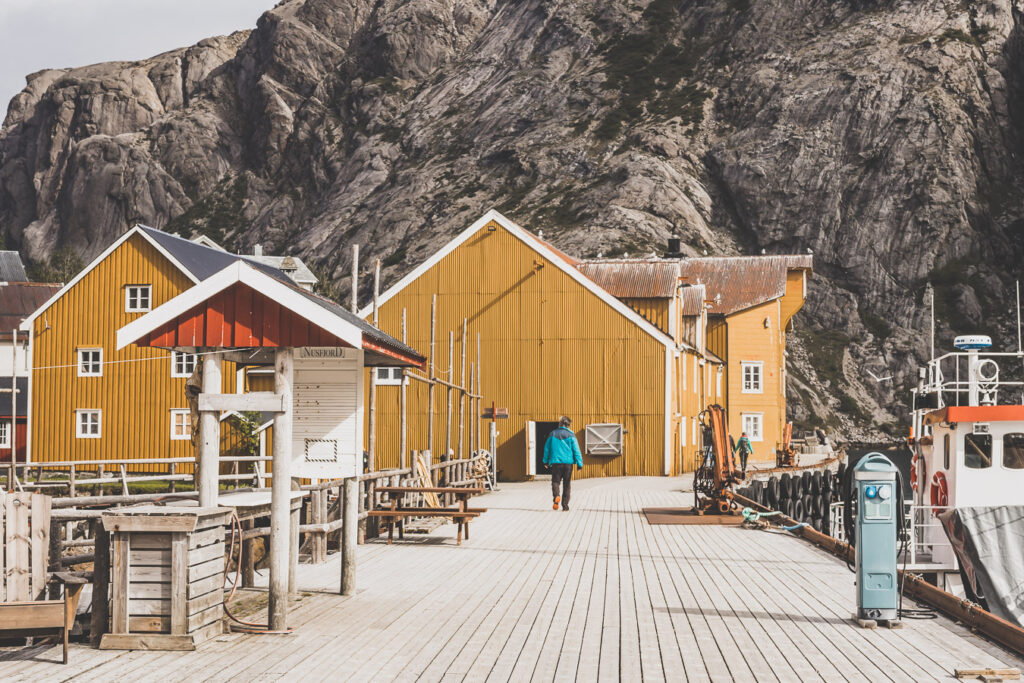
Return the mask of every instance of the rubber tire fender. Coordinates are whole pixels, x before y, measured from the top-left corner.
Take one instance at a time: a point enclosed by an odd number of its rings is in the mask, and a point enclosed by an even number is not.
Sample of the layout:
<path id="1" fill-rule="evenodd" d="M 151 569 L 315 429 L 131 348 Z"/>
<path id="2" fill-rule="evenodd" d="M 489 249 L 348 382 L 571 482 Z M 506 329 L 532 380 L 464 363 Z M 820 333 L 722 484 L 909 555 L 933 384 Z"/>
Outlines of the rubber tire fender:
<path id="1" fill-rule="evenodd" d="M 806 511 L 803 500 L 796 500 L 792 502 L 793 513 L 790 516 L 798 522 L 806 522 Z"/>
<path id="2" fill-rule="evenodd" d="M 811 495 L 818 496 L 822 493 L 823 487 L 823 476 L 821 471 L 817 471 L 813 473 L 811 483 Z"/>
<path id="3" fill-rule="evenodd" d="M 779 480 L 779 496 L 780 500 L 789 500 L 793 498 L 792 491 L 792 478 L 789 473 L 783 473 Z"/>

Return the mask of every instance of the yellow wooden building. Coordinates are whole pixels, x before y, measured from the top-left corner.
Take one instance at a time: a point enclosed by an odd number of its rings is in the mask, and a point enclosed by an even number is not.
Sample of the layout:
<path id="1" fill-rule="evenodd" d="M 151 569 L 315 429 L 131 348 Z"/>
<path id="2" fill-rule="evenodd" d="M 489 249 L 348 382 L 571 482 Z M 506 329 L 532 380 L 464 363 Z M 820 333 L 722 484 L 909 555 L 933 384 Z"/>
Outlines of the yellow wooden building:
<path id="1" fill-rule="evenodd" d="M 30 337 L 30 357 L 28 454 L 29 462 L 79 461 L 105 459 L 192 457 L 191 422 L 184 390 L 186 380 L 195 368 L 196 356 L 133 345 L 116 351 L 115 331 L 242 257 L 141 225 L 130 229 L 21 324 Z M 224 393 L 243 389 L 244 379 L 232 364 L 224 364 Z M 256 260 L 260 268 L 273 268 Z"/>
<path id="2" fill-rule="evenodd" d="M 667 303 L 633 301 L 634 308 L 613 295 L 578 268 L 581 264 L 493 210 L 380 295 L 379 324 L 384 331 L 402 339 L 402 316 L 405 311 L 408 345 L 429 350 L 431 301 L 436 294 L 436 339 L 432 354 L 437 375 L 448 377 L 448 334 L 454 332 L 454 380 L 459 384 L 463 344 L 467 352 L 467 372 L 476 359 L 477 337 L 480 345 L 480 388 L 486 404 L 508 409 L 509 418 L 498 421 L 498 468 L 503 479 L 518 480 L 544 471 L 539 465 L 545 437 L 563 414 L 571 417 L 584 451 L 584 476 L 664 475 L 692 469 L 696 459 L 696 416 L 707 397 L 705 360 L 693 345 L 683 341 L 682 302 L 676 269 L 667 274 L 657 267 L 640 272 L 670 296 Z M 447 445 L 446 390 L 435 392 L 434 443 L 428 443 L 427 387 L 415 381 L 408 385 L 408 449 L 443 453 Z M 376 461 L 378 468 L 399 466 L 399 386 L 377 385 Z M 618 452 L 598 455 L 587 431 L 590 425 L 603 425 L 605 435 L 620 430 Z M 463 320 L 469 332 L 462 339 Z M 360 314 L 369 319 L 369 307 Z"/>
<path id="3" fill-rule="evenodd" d="M 803 307 L 812 270 L 812 255 L 771 255 L 759 256 L 691 258 L 679 261 L 683 282 L 702 283 L 709 293 L 707 304 L 708 322 L 707 347 L 726 362 L 726 386 L 725 391 L 730 433 L 736 437 L 745 432 L 752 442 L 755 460 L 775 460 L 775 451 L 780 445 L 786 420 L 786 337 L 792 326 L 793 316 Z"/>

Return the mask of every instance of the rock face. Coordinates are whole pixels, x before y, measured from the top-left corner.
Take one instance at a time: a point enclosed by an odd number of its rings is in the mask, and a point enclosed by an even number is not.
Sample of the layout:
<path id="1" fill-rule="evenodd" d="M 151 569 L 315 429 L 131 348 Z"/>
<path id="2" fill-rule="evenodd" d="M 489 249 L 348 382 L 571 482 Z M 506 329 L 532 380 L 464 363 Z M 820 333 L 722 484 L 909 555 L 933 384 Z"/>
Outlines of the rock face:
<path id="1" fill-rule="evenodd" d="M 1019 0 L 877 0 L 521 0 L 286 0 L 262 16 L 256 30 L 208 40 L 146 60 L 32 74 L 0 130 L 0 224 L 5 242 L 37 260 L 66 244 L 90 258 L 136 221 L 185 233 L 201 232 L 240 250 L 257 242 L 305 257 L 345 289 L 351 243 L 360 243 L 364 256 L 384 258 L 386 283 L 394 280 L 489 208 L 496 207 L 572 254 L 659 254 L 668 235 L 679 234 L 691 253 L 815 252 L 816 276 L 791 347 L 793 416 L 800 422 L 827 422 L 854 438 L 893 431 L 927 344 L 926 281 L 934 284 L 942 347 L 952 331 L 984 331 L 1009 344 L 1013 285 L 1023 257 L 1024 34 Z M 863 369 L 895 378 L 877 384 Z"/>

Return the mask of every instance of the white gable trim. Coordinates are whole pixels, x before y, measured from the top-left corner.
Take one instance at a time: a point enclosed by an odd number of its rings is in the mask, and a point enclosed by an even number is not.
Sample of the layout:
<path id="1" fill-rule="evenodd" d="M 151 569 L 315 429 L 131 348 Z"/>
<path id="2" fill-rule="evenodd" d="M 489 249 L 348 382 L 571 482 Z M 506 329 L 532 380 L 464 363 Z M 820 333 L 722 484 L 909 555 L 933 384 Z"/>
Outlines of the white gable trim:
<path id="1" fill-rule="evenodd" d="M 137 224 L 115 241 L 70 281 L 21 323 L 20 329 L 26 331 L 31 330 L 33 321 L 100 264 L 114 251 L 133 235 L 137 234 L 142 236 L 168 260 L 194 283 L 199 283 L 198 279 L 144 230 Z"/>
<path id="2" fill-rule="evenodd" d="M 255 269 L 240 259 L 148 313 L 117 330 L 117 351 L 150 333 L 236 283 L 244 284 L 278 303 L 356 348 L 362 348 L 362 330 L 350 322 L 334 315 L 285 284 Z"/>
<path id="3" fill-rule="evenodd" d="M 674 340 L 615 297 L 588 278 L 529 232 L 519 226 L 496 210 L 492 209 L 425 261 L 384 292 L 379 298 L 379 304 L 385 303 L 439 262 L 493 220 L 535 251 L 541 254 L 578 283 L 665 346 L 675 348 Z M 363 308 L 358 314 L 363 319 L 372 314 L 372 304 Z"/>

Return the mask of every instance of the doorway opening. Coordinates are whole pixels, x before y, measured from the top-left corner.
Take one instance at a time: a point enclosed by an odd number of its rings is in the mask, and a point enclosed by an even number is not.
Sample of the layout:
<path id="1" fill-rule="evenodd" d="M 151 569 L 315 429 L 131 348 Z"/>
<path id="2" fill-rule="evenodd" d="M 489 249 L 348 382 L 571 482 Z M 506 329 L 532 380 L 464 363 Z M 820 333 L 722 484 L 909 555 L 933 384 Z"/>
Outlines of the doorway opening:
<path id="1" fill-rule="evenodd" d="M 545 467 L 543 463 L 544 448 L 548 437 L 559 425 L 558 421 L 550 422 L 538 422 L 531 423 L 534 425 L 534 435 L 535 453 L 533 454 L 534 464 L 534 473 L 539 474 L 546 473 Z"/>

